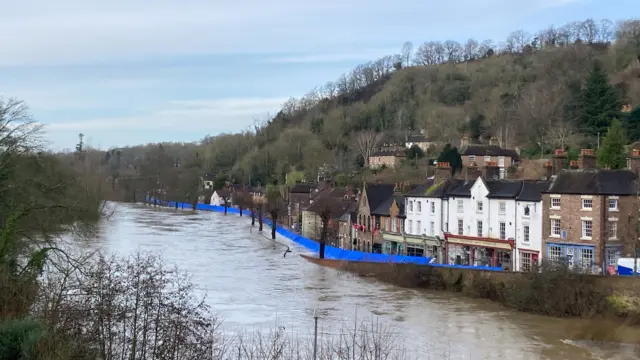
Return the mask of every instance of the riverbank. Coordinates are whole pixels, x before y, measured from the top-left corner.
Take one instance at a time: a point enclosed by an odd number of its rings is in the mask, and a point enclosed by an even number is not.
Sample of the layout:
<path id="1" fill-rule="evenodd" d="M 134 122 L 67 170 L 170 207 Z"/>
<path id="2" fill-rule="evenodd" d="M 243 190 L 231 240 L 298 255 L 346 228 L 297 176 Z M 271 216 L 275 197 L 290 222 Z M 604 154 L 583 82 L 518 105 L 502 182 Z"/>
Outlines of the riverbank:
<path id="1" fill-rule="evenodd" d="M 616 276 L 600 276 L 579 274 L 564 268 L 544 269 L 539 273 L 523 273 L 455 268 L 409 264 L 328 259 L 319 259 L 307 256 L 308 260 L 319 265 L 365 277 L 372 277 L 387 283 L 407 288 L 442 290 L 458 293 L 470 297 L 489 299 L 510 308 L 525 312 L 535 313 L 555 317 L 579 317 L 592 320 L 600 324 L 597 328 L 610 330 L 594 332 L 588 329 L 592 327 L 576 329 L 576 340 L 627 341 L 629 331 L 613 330 L 611 324 L 624 327 L 638 326 L 640 322 L 640 279 Z M 278 233 L 314 252 L 317 253 L 317 244 L 278 227 Z M 238 213 L 237 209 L 229 208 L 228 213 Z"/>

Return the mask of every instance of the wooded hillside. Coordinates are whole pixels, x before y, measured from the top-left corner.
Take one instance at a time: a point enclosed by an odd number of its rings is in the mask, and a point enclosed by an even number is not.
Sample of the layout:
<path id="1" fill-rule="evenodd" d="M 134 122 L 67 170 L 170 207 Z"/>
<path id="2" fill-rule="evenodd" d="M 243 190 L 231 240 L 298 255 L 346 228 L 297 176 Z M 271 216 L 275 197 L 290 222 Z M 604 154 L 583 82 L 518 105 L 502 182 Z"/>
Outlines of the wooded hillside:
<path id="1" fill-rule="evenodd" d="M 284 175 L 294 168 L 305 172 L 308 178 L 314 179 L 320 167 L 326 164 L 336 173 L 350 174 L 363 164 L 361 144 L 364 132 L 374 132 L 379 142 L 398 140 L 421 129 L 441 143 L 457 145 L 462 134 L 469 133 L 474 139 L 494 135 L 503 147 L 519 148 L 525 156 L 550 152 L 559 147 L 593 146 L 606 132 L 611 119 L 619 118 L 627 129 L 628 142 L 639 140 L 640 102 L 640 20 L 631 20 L 615 24 L 607 20 L 599 21 L 589 19 L 557 28 L 550 27 L 533 34 L 515 30 L 504 42 L 469 40 L 465 43 L 428 41 L 415 47 L 405 42 L 400 52 L 356 67 L 352 72 L 313 90 L 300 99 L 290 99 L 278 114 L 263 124 L 256 124 L 255 132 L 208 136 L 199 144 L 163 144 L 162 151 L 178 162 L 197 152 L 202 170 L 229 176 L 238 182 L 262 184 L 284 181 Z M 134 166 L 139 167 L 159 150 L 156 144 L 119 150 L 117 169 Z M 620 112 L 624 105 L 636 111 Z"/>

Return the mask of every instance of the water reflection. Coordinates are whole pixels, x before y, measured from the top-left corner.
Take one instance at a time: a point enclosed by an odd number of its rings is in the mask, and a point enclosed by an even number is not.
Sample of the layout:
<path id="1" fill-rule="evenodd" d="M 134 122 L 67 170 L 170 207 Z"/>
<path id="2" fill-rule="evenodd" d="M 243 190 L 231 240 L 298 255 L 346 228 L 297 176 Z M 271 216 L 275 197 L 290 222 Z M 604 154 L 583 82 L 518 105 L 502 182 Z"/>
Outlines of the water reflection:
<path id="1" fill-rule="evenodd" d="M 412 355 L 421 359 L 548 359 L 576 360 L 606 358 L 633 359 L 633 355 L 625 355 L 616 349 L 564 341 L 567 321 L 513 312 L 487 301 L 470 299 L 443 292 L 427 292 L 400 288 L 310 264 L 299 257 L 306 250 L 290 243 L 292 252 L 283 258 L 283 246 L 273 242 L 264 234 L 249 230 L 250 218 L 204 212 L 193 213 L 187 210 L 161 209 L 135 205 L 118 205 L 114 215 L 102 225 L 98 239 L 82 244 L 87 247 L 127 254 L 139 249 L 159 251 L 168 264 L 173 264 L 190 273 L 198 291 L 206 294 L 208 302 L 225 321 L 224 326 L 229 329 L 270 329 L 277 323 L 286 326 L 288 332 L 308 335 L 313 326 L 313 309 L 319 311 L 321 332 L 326 335 L 336 333 L 344 326 L 353 327 L 355 317 L 361 320 L 371 319 L 391 328 L 397 335 L 398 341 L 409 349 Z"/>

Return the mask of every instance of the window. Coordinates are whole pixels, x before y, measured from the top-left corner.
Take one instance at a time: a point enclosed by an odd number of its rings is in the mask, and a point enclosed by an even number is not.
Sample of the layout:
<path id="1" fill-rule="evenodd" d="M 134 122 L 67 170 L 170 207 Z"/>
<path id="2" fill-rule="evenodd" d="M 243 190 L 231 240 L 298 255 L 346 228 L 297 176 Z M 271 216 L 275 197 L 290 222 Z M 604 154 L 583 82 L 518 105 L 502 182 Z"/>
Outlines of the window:
<path id="1" fill-rule="evenodd" d="M 529 242 L 530 234 L 530 229 L 529 225 L 525 225 L 523 228 L 523 242 L 527 243 Z"/>
<path id="2" fill-rule="evenodd" d="M 463 235 L 464 231 L 464 223 L 463 219 L 458 219 L 458 235 Z"/>
<path id="3" fill-rule="evenodd" d="M 413 212 L 413 201 L 409 201 L 409 211 L 412 212 Z"/>
<path id="4" fill-rule="evenodd" d="M 590 220 L 582 220 L 582 234 L 581 238 L 586 239 L 591 239 L 592 237 L 592 221 Z"/>
<path id="5" fill-rule="evenodd" d="M 412 220 L 408 220 L 408 230 L 409 234 L 413 234 L 413 222 Z"/>
<path id="6" fill-rule="evenodd" d="M 550 245 L 548 249 L 548 256 L 549 260 L 553 263 L 559 263 L 562 259 L 562 247 L 553 245 Z"/>
<path id="7" fill-rule="evenodd" d="M 592 210 L 593 206 L 593 200 L 591 199 L 582 199 L 582 209 L 585 210 Z"/>
<path id="8" fill-rule="evenodd" d="M 506 213 L 506 203 L 504 201 L 500 201 L 502 202 L 499 202 L 499 213 L 502 214 Z"/>
<path id="9" fill-rule="evenodd" d="M 447 221 L 444 225 L 445 225 L 445 232 L 449 233 L 447 232 L 449 232 L 448 223 Z"/>
<path id="10" fill-rule="evenodd" d="M 423 233 L 421 226 L 421 221 L 416 221 L 416 225 L 417 229 L 416 234 L 420 234 L 419 235 Z"/>
<path id="11" fill-rule="evenodd" d="M 505 158 L 504 156 L 500 156 L 499 158 L 498 156 L 498 167 L 503 168 L 505 167 Z"/>
<path id="12" fill-rule="evenodd" d="M 527 252 L 521 252 L 520 255 L 520 270 L 524 272 L 528 272 L 531 271 L 532 267 L 532 254 Z"/>
<path id="13" fill-rule="evenodd" d="M 430 205 L 431 209 L 431 213 L 434 214 L 435 214 L 435 202 L 432 201 Z"/>
<path id="14" fill-rule="evenodd" d="M 607 226 L 608 239 L 613 240 L 617 239 L 617 221 L 608 221 Z"/>
<path id="15" fill-rule="evenodd" d="M 477 201 L 477 212 L 481 212 L 480 213 L 483 211 L 483 202 L 481 201 Z"/>
<path id="16" fill-rule="evenodd" d="M 530 208 L 527 204 L 524 208 L 524 216 L 530 216 Z"/>
<path id="17" fill-rule="evenodd" d="M 555 209 L 559 209 L 561 204 L 560 202 L 560 198 L 558 197 L 554 197 L 552 198 L 551 199 L 551 207 Z"/>
<path id="18" fill-rule="evenodd" d="M 421 206 L 422 202 L 421 201 L 417 201 L 417 212 L 420 213 L 421 213 Z"/>
<path id="19" fill-rule="evenodd" d="M 617 269 L 617 263 L 621 256 L 621 251 L 622 249 L 618 247 L 609 247 L 607 248 L 606 249 L 606 262 L 607 266 L 612 266 Z"/>
<path id="20" fill-rule="evenodd" d="M 435 235 L 435 224 L 432 220 L 432 222 L 430 222 L 430 235 L 433 236 Z"/>
<path id="21" fill-rule="evenodd" d="M 478 237 L 482 237 L 483 235 L 483 222 L 481 221 L 477 221 L 477 235 Z"/>
<path id="22" fill-rule="evenodd" d="M 580 251 L 580 264 L 583 269 L 592 269 L 594 264 L 594 249 L 592 248 L 581 248 Z"/>
<path id="23" fill-rule="evenodd" d="M 485 164 L 491 161 L 491 157 L 489 156 L 485 156 L 484 158 L 484 162 Z"/>
<path id="24" fill-rule="evenodd" d="M 560 237 L 561 233 L 561 224 L 560 219 L 551 219 L 551 236 L 558 237 Z"/>
<path id="25" fill-rule="evenodd" d="M 463 213 L 464 211 L 464 203 L 462 199 L 458 199 L 460 200 L 457 200 L 457 212 L 459 213 Z"/>
<path id="26" fill-rule="evenodd" d="M 397 222 L 395 218 L 393 219 L 391 219 L 391 231 L 393 232 L 397 232 Z"/>
<path id="27" fill-rule="evenodd" d="M 609 210 L 612 211 L 618 211 L 618 199 L 609 199 L 608 204 Z"/>
<path id="28" fill-rule="evenodd" d="M 476 160 L 476 159 L 475 155 L 469 155 L 469 162 L 475 162 Z"/>
<path id="29" fill-rule="evenodd" d="M 500 222 L 499 225 L 500 238 L 501 240 L 505 240 L 506 238 L 506 223 L 504 222 Z"/>

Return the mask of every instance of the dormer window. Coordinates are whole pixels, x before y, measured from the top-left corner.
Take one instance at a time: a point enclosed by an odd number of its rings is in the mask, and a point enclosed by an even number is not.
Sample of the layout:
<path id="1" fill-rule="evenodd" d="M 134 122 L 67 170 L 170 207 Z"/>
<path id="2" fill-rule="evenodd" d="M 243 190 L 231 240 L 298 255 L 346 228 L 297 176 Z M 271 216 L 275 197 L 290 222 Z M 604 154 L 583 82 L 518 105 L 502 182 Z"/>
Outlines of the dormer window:
<path id="1" fill-rule="evenodd" d="M 524 216 L 530 216 L 530 208 L 527 204 L 524 208 Z"/>

